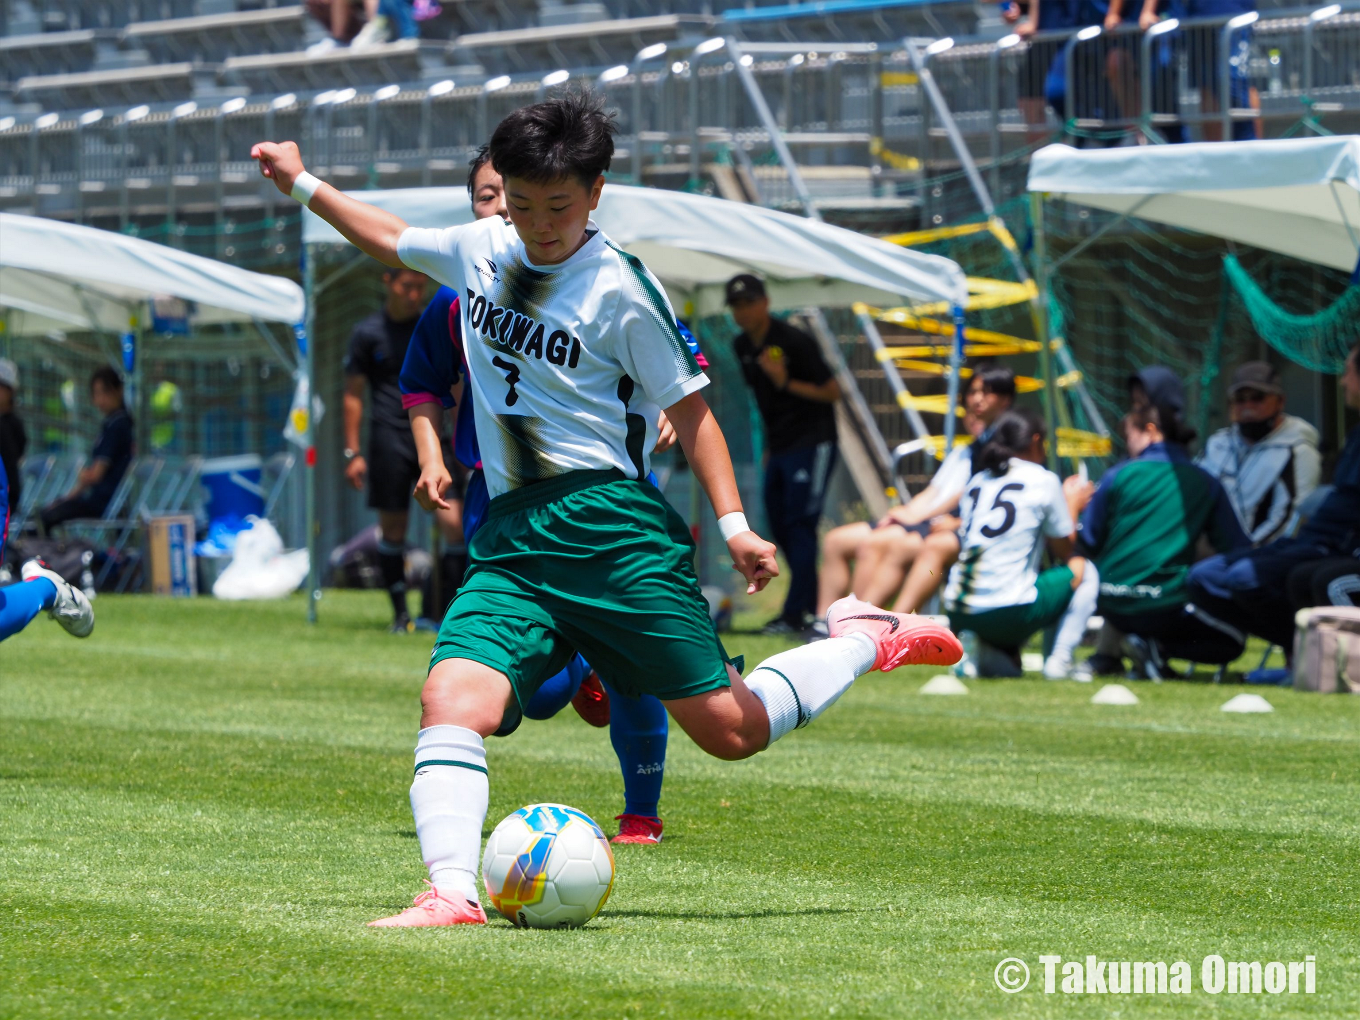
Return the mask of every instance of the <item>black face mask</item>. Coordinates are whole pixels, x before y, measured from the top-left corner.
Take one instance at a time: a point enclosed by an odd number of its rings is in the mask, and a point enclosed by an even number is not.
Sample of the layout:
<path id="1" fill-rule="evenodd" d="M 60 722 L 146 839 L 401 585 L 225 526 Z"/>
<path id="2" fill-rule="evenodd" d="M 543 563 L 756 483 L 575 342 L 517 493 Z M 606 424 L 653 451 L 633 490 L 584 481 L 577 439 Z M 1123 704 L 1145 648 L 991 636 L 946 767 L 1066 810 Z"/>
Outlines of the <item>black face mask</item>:
<path id="1" fill-rule="evenodd" d="M 1237 427 L 1242 437 L 1249 442 L 1258 442 L 1274 431 L 1276 424 L 1272 419 L 1259 421 L 1238 423 Z"/>

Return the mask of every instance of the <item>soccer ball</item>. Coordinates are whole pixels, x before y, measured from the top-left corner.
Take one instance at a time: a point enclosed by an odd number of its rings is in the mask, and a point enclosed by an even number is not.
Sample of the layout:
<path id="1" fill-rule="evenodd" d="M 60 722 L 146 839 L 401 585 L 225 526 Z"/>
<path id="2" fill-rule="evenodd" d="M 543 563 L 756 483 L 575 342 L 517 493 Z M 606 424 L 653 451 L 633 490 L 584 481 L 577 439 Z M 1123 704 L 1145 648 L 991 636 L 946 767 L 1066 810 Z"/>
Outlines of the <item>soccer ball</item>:
<path id="1" fill-rule="evenodd" d="M 589 816 L 576 809 L 560 804 L 536 804 L 522 808 L 503 819 L 488 839 L 482 863 L 483 880 L 489 897 L 494 907 L 517 927 L 550 928 L 580 927 L 599 912 L 611 892 L 614 875 L 613 852 L 600 827 Z"/>

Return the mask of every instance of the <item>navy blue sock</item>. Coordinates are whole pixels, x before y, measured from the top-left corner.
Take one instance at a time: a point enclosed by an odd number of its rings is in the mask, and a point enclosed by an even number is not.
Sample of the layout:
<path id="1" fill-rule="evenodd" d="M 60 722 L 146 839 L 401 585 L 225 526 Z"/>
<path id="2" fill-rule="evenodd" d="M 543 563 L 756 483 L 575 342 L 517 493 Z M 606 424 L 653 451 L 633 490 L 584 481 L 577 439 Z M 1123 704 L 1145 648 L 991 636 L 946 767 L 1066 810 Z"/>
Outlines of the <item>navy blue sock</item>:
<path id="1" fill-rule="evenodd" d="M 57 595 L 55 584 L 46 578 L 40 577 L 29 581 L 0 588 L 0 642 L 21 631 L 43 610 L 51 608 Z"/>
<path id="2" fill-rule="evenodd" d="M 625 801 L 624 813 L 658 818 L 658 804 L 663 782 L 668 732 L 668 716 L 662 701 L 649 694 L 634 699 L 620 694 L 607 683 L 602 683 L 610 697 L 611 722 L 610 731 L 611 741 L 619 760 L 624 785 Z"/>
<path id="3" fill-rule="evenodd" d="M 579 689 L 581 683 L 591 670 L 580 655 L 576 654 L 564 669 L 547 680 L 535 693 L 523 712 L 526 717 L 536 720 L 545 720 L 555 715 L 569 704 Z"/>

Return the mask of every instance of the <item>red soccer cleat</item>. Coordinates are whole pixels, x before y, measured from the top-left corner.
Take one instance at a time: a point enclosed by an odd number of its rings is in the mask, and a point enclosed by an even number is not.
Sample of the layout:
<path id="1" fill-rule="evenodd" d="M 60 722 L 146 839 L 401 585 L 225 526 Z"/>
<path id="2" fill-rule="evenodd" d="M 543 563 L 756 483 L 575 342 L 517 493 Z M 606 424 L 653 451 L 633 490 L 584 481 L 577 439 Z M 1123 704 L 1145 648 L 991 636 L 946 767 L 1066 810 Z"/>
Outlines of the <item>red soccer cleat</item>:
<path id="1" fill-rule="evenodd" d="M 415 896 L 412 906 L 398 914 L 369 922 L 368 927 L 426 927 L 449 926 L 461 924 L 487 924 L 486 914 L 480 904 L 457 896 L 451 899 L 444 896 L 430 883 L 430 889 Z"/>
<path id="2" fill-rule="evenodd" d="M 609 841 L 614 844 L 659 844 L 662 839 L 663 824 L 662 819 L 626 813 L 615 817 L 620 823 L 620 832 Z"/>
<path id="3" fill-rule="evenodd" d="M 571 703 L 580 717 L 590 725 L 599 728 L 608 726 L 610 721 L 610 703 L 608 695 L 601 683 L 597 674 L 592 670 L 582 682 Z"/>
<path id="4" fill-rule="evenodd" d="M 829 635 L 833 638 L 853 633 L 864 633 L 873 640 L 877 649 L 877 657 L 872 668 L 887 672 L 901 665 L 952 665 L 961 659 L 963 652 L 960 642 L 948 628 L 916 614 L 899 614 L 881 609 L 849 595 L 832 604 L 827 615 Z"/>

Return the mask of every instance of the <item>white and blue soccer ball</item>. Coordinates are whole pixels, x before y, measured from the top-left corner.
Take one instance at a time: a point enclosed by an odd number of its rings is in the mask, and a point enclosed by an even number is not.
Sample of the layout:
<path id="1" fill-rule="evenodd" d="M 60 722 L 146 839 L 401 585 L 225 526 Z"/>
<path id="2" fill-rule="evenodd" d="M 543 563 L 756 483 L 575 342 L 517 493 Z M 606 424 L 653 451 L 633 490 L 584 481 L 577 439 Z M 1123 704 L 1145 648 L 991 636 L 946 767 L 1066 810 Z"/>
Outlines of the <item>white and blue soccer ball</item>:
<path id="1" fill-rule="evenodd" d="M 482 864 L 484 884 L 494 908 L 518 927 L 549 928 L 580 927 L 596 916 L 611 892 L 614 876 L 612 848 L 598 825 L 587 814 L 563 804 L 534 804 L 512 813 L 497 826 L 487 841 Z"/>

